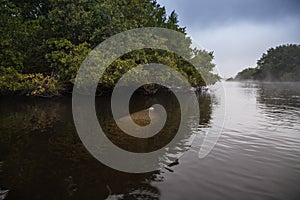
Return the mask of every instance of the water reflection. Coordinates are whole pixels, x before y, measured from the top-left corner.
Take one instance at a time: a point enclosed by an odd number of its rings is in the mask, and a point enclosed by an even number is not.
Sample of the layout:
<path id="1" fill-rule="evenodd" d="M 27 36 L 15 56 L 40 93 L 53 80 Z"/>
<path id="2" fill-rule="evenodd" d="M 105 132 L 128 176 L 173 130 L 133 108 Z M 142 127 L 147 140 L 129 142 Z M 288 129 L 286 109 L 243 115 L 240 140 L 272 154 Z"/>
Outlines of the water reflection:
<path id="1" fill-rule="evenodd" d="M 258 92 L 259 93 L 258 100 L 260 103 L 264 103 L 267 106 L 272 110 L 272 108 L 281 109 L 286 110 L 284 109 L 292 110 L 295 108 L 299 108 L 300 106 L 300 84 L 298 83 L 260 83 Z"/>
<path id="2" fill-rule="evenodd" d="M 299 122 L 300 116 L 300 110 L 299 112 L 300 104 L 300 83 L 260 83 L 258 91 L 257 100 L 261 109 L 267 118 L 271 119 L 273 124 L 281 125 L 281 127 L 291 128 Z"/>
<path id="3" fill-rule="evenodd" d="M 73 122 L 71 108 L 71 98 L 64 98 L 47 100 L 43 99 L 19 98 L 1 98 L 0 103 L 0 174 L 0 189 L 9 190 L 8 199 L 104 199 L 111 196 L 129 199 L 159 199 L 161 191 L 150 183 L 163 181 L 164 170 L 143 174 L 130 174 L 117 171 L 103 165 L 93 158 L 85 149 L 77 136 Z M 99 121 L 105 128 L 110 139 L 116 144 L 133 151 L 150 151 L 167 143 L 171 138 L 173 134 L 162 134 L 163 137 L 137 142 L 126 136 L 119 134 L 117 129 L 111 118 L 109 98 L 97 98 L 96 102 Z M 133 99 L 130 110 L 133 112 L 140 109 L 146 108 L 153 103 L 159 102 L 165 105 L 168 111 L 169 121 L 164 133 L 173 133 L 177 126 L 179 111 L 175 101 L 169 94 L 164 95 L 160 94 L 149 99 L 139 96 Z M 203 126 L 209 122 L 211 114 L 211 96 L 199 95 L 199 103 L 201 115 L 200 122 Z M 181 140 L 177 151 L 184 151 L 190 141 L 192 133 Z"/>

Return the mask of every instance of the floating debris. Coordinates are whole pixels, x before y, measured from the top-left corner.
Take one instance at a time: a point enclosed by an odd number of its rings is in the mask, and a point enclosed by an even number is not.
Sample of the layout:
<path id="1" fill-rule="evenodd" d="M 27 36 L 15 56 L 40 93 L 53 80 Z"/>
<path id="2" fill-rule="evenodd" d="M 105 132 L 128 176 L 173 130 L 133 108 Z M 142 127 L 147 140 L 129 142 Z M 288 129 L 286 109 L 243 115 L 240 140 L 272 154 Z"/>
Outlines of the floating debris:
<path id="1" fill-rule="evenodd" d="M 179 164 L 179 160 L 177 159 L 172 163 L 168 164 L 169 167 L 171 167 L 175 166 Z"/>
<path id="2" fill-rule="evenodd" d="M 170 172 L 174 172 L 175 171 L 167 167 L 163 167 Z"/>
<path id="3" fill-rule="evenodd" d="M 175 166 L 179 164 L 179 159 L 176 159 L 175 161 L 171 163 L 164 167 L 164 168 L 170 172 L 174 172 L 174 170 L 169 167 L 171 167 Z"/>

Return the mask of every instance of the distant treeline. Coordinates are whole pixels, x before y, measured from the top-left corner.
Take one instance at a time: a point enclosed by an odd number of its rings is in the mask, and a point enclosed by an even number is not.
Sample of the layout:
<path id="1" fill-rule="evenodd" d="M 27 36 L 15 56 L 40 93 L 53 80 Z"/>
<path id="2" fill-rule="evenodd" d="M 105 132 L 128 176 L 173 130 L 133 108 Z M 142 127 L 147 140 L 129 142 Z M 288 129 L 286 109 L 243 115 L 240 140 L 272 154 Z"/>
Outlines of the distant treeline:
<path id="1" fill-rule="evenodd" d="M 249 68 L 245 69 L 237 74 L 235 78 L 230 80 L 246 80 L 269 81 L 286 81 L 293 82 L 300 81 L 300 45 L 292 44 L 287 45 L 282 45 L 274 48 L 269 49 L 266 54 L 265 52 L 262 56 L 257 62 L 257 68 Z"/>
<path id="2" fill-rule="evenodd" d="M 29 95 L 46 97 L 60 95 L 72 92 L 73 83 L 78 69 L 89 52 L 104 40 L 118 33 L 135 28 L 146 27 L 162 27 L 178 31 L 186 34 L 185 28 L 178 26 L 178 15 L 174 11 L 168 16 L 164 7 L 161 6 L 154 0 L 39 0 L 0 0 L 0 95 Z M 186 36 L 186 41 L 189 45 L 182 50 L 193 60 L 193 64 L 201 68 L 206 77 L 206 82 L 195 68 L 181 58 L 169 52 L 147 49 L 133 52 L 115 61 L 99 83 L 98 91 L 99 95 L 105 91 L 110 91 L 122 75 L 133 67 L 152 62 L 158 62 L 169 66 L 179 71 L 194 86 L 201 86 L 219 81 L 219 76 L 212 73 L 215 66 L 212 62 L 214 53 L 191 48 L 191 39 Z"/>

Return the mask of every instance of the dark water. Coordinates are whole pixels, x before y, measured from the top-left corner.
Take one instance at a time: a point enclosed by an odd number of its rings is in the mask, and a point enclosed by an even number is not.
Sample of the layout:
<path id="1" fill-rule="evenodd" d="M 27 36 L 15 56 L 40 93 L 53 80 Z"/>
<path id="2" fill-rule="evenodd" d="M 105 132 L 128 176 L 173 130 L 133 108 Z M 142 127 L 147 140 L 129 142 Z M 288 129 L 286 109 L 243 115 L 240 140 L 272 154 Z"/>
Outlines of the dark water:
<path id="1" fill-rule="evenodd" d="M 17 199 L 173 199 L 300 199 L 300 84 L 266 83 L 225 83 L 226 97 L 226 122 L 222 133 L 213 151 L 203 159 L 198 159 L 198 153 L 205 135 L 212 133 L 217 130 L 217 123 L 223 103 L 214 93 L 213 87 L 210 95 L 199 95 L 199 103 L 201 114 L 199 128 L 186 135 L 178 145 L 178 152 L 185 153 L 174 165 L 154 172 L 143 174 L 130 174 L 117 171 L 105 166 L 93 158 L 85 149 L 78 138 L 73 122 L 70 98 L 51 99 L 13 98 L 0 98 L 0 199 Z M 160 137 L 138 142 L 120 133 L 111 118 L 109 98 L 97 98 L 97 110 L 99 121 L 104 128 L 109 138 L 116 144 L 127 150 L 139 152 L 147 152 L 162 147 L 171 140 L 178 127 L 179 113 L 177 101 L 170 95 L 164 94 L 147 98 L 136 96 L 132 101 L 131 108 L 132 112 L 147 108 L 151 104 L 159 102 L 163 104 L 168 112 L 168 123 Z"/>

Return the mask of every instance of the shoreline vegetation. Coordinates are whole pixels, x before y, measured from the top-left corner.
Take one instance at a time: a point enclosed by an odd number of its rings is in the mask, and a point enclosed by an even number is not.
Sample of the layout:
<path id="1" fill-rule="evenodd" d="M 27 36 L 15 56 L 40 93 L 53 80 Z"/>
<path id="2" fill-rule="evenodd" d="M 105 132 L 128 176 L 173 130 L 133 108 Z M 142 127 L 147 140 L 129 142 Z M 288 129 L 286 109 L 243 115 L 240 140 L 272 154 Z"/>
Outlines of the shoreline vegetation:
<path id="1" fill-rule="evenodd" d="M 57 0 L 14 1 L 0 0 L 0 21 L 1 25 L 0 34 L 0 96 L 15 96 L 13 95 L 48 97 L 67 95 L 71 93 L 77 72 L 82 62 L 91 50 L 108 38 L 118 33 L 135 28 L 148 27 L 161 27 L 178 31 L 186 35 L 184 44 L 176 44 L 190 60 L 186 61 L 170 52 L 152 49 L 143 49 L 126 54 L 113 62 L 105 72 L 99 82 L 96 94 L 100 96 L 110 92 L 122 75 L 134 67 L 151 63 L 159 63 L 169 66 L 182 74 L 190 83 L 193 87 L 198 88 L 215 83 L 220 80 L 219 75 L 212 73 L 215 66 L 212 62 L 214 58 L 213 52 L 191 48 L 191 40 L 186 34 L 186 27 L 179 27 L 177 14 L 173 11 L 170 15 L 166 15 L 166 9 L 158 4 L 155 0 L 130 1 L 116 0 L 105 0 L 100 2 L 96 0 L 81 1 Z M 156 85 L 148 85 L 143 88 L 147 95 L 153 93 L 159 89 Z M 168 38 L 164 38 L 160 43 L 175 42 Z M 162 73 L 161 78 L 168 77 Z M 200 69 L 201 73 L 196 69 Z"/>
<path id="2" fill-rule="evenodd" d="M 247 68 L 238 73 L 234 78 L 230 78 L 225 81 L 247 81 L 270 82 L 300 82 L 300 45 L 292 44 L 286 44 L 288 45 L 283 45 L 275 47 L 276 48 L 271 48 L 265 53 L 262 56 L 257 62 L 257 66 L 254 68 Z"/>

